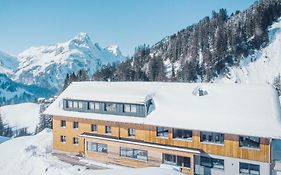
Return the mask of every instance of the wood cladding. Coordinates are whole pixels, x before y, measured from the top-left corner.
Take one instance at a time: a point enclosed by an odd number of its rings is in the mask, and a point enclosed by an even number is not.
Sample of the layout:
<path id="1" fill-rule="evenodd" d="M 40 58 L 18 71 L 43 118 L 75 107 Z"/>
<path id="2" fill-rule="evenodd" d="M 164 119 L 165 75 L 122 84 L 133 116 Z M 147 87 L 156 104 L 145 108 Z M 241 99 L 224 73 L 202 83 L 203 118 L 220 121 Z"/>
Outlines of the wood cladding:
<path id="1" fill-rule="evenodd" d="M 220 144 L 204 143 L 200 142 L 200 131 L 193 131 L 192 140 L 181 140 L 172 138 L 172 128 L 169 128 L 169 133 L 167 138 L 160 137 L 156 137 L 156 126 L 152 126 L 146 125 L 117 122 L 113 122 L 97 120 L 78 118 L 62 117 L 58 116 L 54 116 L 53 123 L 54 130 L 53 134 L 54 138 L 54 149 L 78 153 L 84 150 L 84 145 L 80 144 L 77 146 L 72 144 L 72 137 L 77 136 L 85 132 L 91 132 L 91 124 L 97 124 L 97 134 L 105 135 L 105 126 L 112 126 L 112 136 L 123 138 L 127 138 L 139 140 L 152 143 L 163 144 L 169 146 L 174 146 L 187 148 L 192 149 L 198 149 L 205 153 L 223 156 L 245 159 L 264 162 L 270 162 L 269 152 L 270 150 L 269 139 L 264 138 L 260 138 L 260 149 L 251 149 L 243 148 L 239 147 L 239 136 L 231 134 L 225 134 L 224 144 Z M 132 137 L 128 137 L 128 128 L 136 128 L 136 136 Z M 60 143 L 60 135 L 66 135 L 67 139 L 67 144 Z M 66 128 L 60 128 L 60 120 L 67 120 Z M 79 122 L 79 129 L 73 129 L 72 126 L 73 121 Z M 83 138 L 79 138 L 79 142 L 83 142 Z"/>

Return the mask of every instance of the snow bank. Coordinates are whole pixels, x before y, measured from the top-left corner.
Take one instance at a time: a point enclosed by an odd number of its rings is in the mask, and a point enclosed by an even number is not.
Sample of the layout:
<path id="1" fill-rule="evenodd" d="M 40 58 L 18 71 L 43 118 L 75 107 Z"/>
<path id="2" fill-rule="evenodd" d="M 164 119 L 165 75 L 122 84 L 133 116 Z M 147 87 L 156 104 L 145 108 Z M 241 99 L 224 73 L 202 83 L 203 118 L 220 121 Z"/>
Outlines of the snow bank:
<path id="1" fill-rule="evenodd" d="M 135 175 L 144 175 L 142 174 L 151 175 L 181 175 L 181 173 L 176 172 L 172 170 L 159 168 L 149 168 L 133 169 L 129 168 L 101 170 L 90 170 L 85 167 L 81 166 L 74 166 L 67 163 L 61 161 L 56 157 L 52 155 L 52 133 L 50 129 L 46 129 L 36 135 L 32 136 L 26 136 L 13 139 L 6 142 L 0 145 L 0 153 L 1 157 L 0 162 L 0 174 L 7 175 L 13 175 L 17 174 L 24 175 L 113 175 L 122 175 L 126 174 Z"/>
<path id="2" fill-rule="evenodd" d="M 33 103 L 21 103 L 23 104 L 10 105 L 4 106 L 0 108 L 0 112 L 2 119 L 4 123 L 8 123 L 10 127 L 21 128 L 27 128 L 27 131 L 31 133 L 32 133 L 36 130 L 35 129 L 39 122 L 39 114 L 40 108 L 39 104 Z"/>

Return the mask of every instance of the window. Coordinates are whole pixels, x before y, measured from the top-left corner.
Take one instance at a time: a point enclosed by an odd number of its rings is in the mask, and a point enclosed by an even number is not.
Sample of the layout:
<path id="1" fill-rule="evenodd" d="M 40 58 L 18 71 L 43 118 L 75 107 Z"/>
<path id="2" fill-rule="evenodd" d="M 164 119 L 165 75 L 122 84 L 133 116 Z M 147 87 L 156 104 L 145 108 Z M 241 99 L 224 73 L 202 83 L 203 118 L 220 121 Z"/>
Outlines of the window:
<path id="1" fill-rule="evenodd" d="M 136 105 L 130 104 L 124 104 L 124 112 L 132 113 L 136 113 Z"/>
<path id="2" fill-rule="evenodd" d="M 60 139 L 61 143 L 66 143 L 66 136 L 60 136 Z"/>
<path id="3" fill-rule="evenodd" d="M 201 133 L 200 140 L 201 138 L 201 142 L 205 142 L 214 143 L 223 144 L 224 142 L 224 134 L 211 132 L 201 132 L 200 135 Z"/>
<path id="4" fill-rule="evenodd" d="M 73 122 L 73 129 L 75 129 L 79 128 L 79 123 L 77 122 Z"/>
<path id="5" fill-rule="evenodd" d="M 120 156 L 123 157 L 127 157 L 136 159 L 141 160 L 145 160 L 145 162 L 148 158 L 148 154 L 147 151 L 143 150 L 136 149 L 123 147 L 120 147 Z"/>
<path id="6" fill-rule="evenodd" d="M 108 149 L 107 151 L 107 146 L 106 144 L 91 142 L 87 142 L 87 150 L 93 152 L 107 153 Z"/>
<path id="7" fill-rule="evenodd" d="M 174 129 L 173 130 L 173 138 L 176 139 L 181 139 L 192 140 L 192 131 L 190 130 Z"/>
<path id="8" fill-rule="evenodd" d="M 162 127 L 156 127 L 156 136 L 159 137 L 168 137 L 168 128 Z"/>
<path id="9" fill-rule="evenodd" d="M 111 134 L 112 133 L 111 126 L 105 126 L 105 133 L 107 134 Z"/>
<path id="10" fill-rule="evenodd" d="M 97 125 L 95 124 L 91 124 L 91 130 L 92 132 L 96 132 L 97 130 Z"/>
<path id="11" fill-rule="evenodd" d="M 128 135 L 129 137 L 133 137 L 137 134 L 134 132 L 136 132 L 134 128 L 128 128 Z"/>
<path id="12" fill-rule="evenodd" d="M 260 138 L 258 137 L 242 136 L 241 135 L 239 140 L 241 141 L 239 143 L 240 147 L 251 148 L 259 148 L 260 146 Z"/>
<path id="13" fill-rule="evenodd" d="M 99 110 L 100 108 L 100 103 L 98 102 L 89 102 L 88 105 L 88 109 L 91 110 Z"/>
<path id="14" fill-rule="evenodd" d="M 66 127 L 66 121 L 65 120 L 61 120 L 61 125 L 60 123 L 61 127 Z"/>
<path id="15" fill-rule="evenodd" d="M 78 102 L 77 101 L 73 101 L 73 108 L 78 108 Z"/>
<path id="16" fill-rule="evenodd" d="M 69 100 L 68 99 L 66 107 L 69 108 L 73 108 L 73 102 Z"/>
<path id="17" fill-rule="evenodd" d="M 115 112 L 116 110 L 116 104 L 112 103 L 105 103 L 105 111 L 111 112 Z"/>
<path id="18" fill-rule="evenodd" d="M 190 158 L 188 157 L 179 156 L 175 155 L 168 154 L 164 154 L 162 155 L 163 159 L 163 163 L 166 164 L 177 166 L 186 167 L 190 168 L 191 167 L 190 162 Z"/>
<path id="19" fill-rule="evenodd" d="M 207 167 L 209 168 L 224 169 L 224 160 L 220 159 L 213 158 L 209 157 L 201 157 L 201 163 L 200 161 L 201 166 Z"/>
<path id="20" fill-rule="evenodd" d="M 260 166 L 258 165 L 251 164 L 245 163 L 241 163 L 240 161 L 239 166 L 239 172 L 243 174 L 259 175 L 260 173 Z"/>
<path id="21" fill-rule="evenodd" d="M 73 144 L 79 144 L 79 139 L 77 137 L 73 137 Z"/>

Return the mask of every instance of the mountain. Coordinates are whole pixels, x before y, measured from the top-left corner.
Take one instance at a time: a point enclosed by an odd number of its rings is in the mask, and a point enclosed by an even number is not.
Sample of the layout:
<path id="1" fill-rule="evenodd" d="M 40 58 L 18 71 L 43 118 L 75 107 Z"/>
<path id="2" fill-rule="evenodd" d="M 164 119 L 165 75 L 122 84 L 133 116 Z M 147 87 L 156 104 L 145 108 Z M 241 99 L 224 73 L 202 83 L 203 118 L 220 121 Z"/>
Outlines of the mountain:
<path id="1" fill-rule="evenodd" d="M 107 66 L 102 70 L 97 71 L 93 76 L 95 80 L 130 81 L 168 81 L 191 82 L 214 82 L 227 76 L 233 76 L 237 78 L 232 78 L 232 82 L 248 82 L 233 79 L 242 79 L 246 76 L 247 72 L 243 72 L 242 75 L 238 75 L 240 69 L 249 70 L 247 67 L 250 62 L 261 60 L 259 54 L 263 53 L 263 50 L 270 47 L 275 35 L 278 33 L 278 29 L 269 30 L 274 23 L 276 23 L 281 16 L 281 1 L 271 0 L 259 0 L 243 12 L 237 11 L 229 15 L 225 9 L 221 9 L 217 12 L 213 11 L 211 17 L 205 17 L 197 23 L 187 27 L 170 36 L 165 37 L 160 41 L 150 47 L 146 45 L 138 47 L 132 58 L 118 65 Z M 268 64 L 268 68 L 256 68 L 254 75 L 258 81 L 264 82 L 267 81 L 271 82 L 276 73 L 280 72 L 278 67 L 273 72 Z M 275 55 L 273 49 L 272 54 L 263 54 L 268 59 Z M 277 63 L 272 66 L 278 65 L 280 61 L 276 57 Z M 267 74 L 264 70 L 271 72 Z M 270 81 L 267 76 L 271 76 Z"/>
<path id="2" fill-rule="evenodd" d="M 7 76 L 12 76 L 14 72 L 15 72 L 18 67 L 19 63 L 16 57 L 14 57 L 0 51 L 0 73 L 3 73 L 9 75 Z"/>
<path id="3" fill-rule="evenodd" d="M 55 93 L 49 90 L 49 89 L 36 86 L 32 85 L 27 85 L 13 81 L 4 74 L 0 74 L 0 105 L 12 104 L 17 103 L 35 101 L 37 98 L 42 97 L 50 97 L 50 96 Z"/>
<path id="4" fill-rule="evenodd" d="M 240 62 L 239 66 L 231 67 L 229 68 L 229 72 L 225 75 L 216 79 L 216 82 L 231 83 L 267 83 L 274 84 L 275 79 L 280 76 L 281 72 L 281 19 L 279 21 L 273 24 L 269 29 L 269 44 L 265 47 L 259 50 L 256 50 L 255 53 L 245 58 Z"/>
<path id="5" fill-rule="evenodd" d="M 96 70 L 100 69 L 103 65 L 107 65 L 109 63 L 125 61 L 125 57 L 121 53 L 117 46 L 112 46 L 105 48 L 100 47 L 98 43 L 93 44 L 89 36 L 85 33 L 79 33 L 76 37 L 64 43 L 60 43 L 47 46 L 33 47 L 24 51 L 18 55 L 19 63 L 17 70 L 13 79 L 17 81 L 22 82 L 26 84 L 33 84 L 38 86 L 51 88 L 56 91 L 60 91 L 62 89 L 63 83 L 67 73 L 77 72 L 82 69 L 86 69 L 87 73 L 91 76 Z"/>

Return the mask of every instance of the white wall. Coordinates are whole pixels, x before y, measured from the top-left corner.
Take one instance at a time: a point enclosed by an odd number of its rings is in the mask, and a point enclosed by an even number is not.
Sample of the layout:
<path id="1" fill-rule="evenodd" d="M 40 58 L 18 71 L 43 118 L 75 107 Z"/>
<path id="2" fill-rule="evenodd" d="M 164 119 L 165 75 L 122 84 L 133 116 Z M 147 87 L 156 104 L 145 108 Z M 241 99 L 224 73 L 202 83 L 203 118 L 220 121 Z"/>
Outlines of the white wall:
<path id="1" fill-rule="evenodd" d="M 199 157 L 196 157 L 195 164 L 195 169 L 197 169 L 200 171 L 200 175 L 239 175 L 239 162 L 248 163 L 253 164 L 260 165 L 260 175 L 270 175 L 270 164 L 261 162 L 245 160 L 246 159 L 240 159 L 228 157 L 213 155 L 203 155 L 202 153 L 202 156 L 205 156 L 214 158 L 223 159 L 224 161 L 224 170 L 217 169 L 213 168 L 212 169 L 203 167 L 197 165 L 200 165 L 200 161 Z"/>

